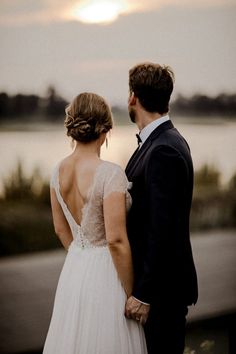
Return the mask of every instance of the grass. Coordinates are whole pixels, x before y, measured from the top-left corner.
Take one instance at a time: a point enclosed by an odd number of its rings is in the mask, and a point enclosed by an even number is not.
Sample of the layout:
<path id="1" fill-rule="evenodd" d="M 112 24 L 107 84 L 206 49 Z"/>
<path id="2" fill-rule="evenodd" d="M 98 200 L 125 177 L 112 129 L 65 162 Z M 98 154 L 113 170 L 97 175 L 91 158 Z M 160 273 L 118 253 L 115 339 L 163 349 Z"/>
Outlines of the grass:
<path id="1" fill-rule="evenodd" d="M 0 241 L 0 256 L 12 255 L 22 253 L 27 253 L 37 251 L 42 251 L 46 249 L 52 249 L 60 247 L 60 243 L 56 236 L 55 236 L 53 227 L 50 207 L 33 202 L 29 203 L 28 201 L 18 201 L 10 202 L 8 201 L 0 204 L 0 212 L 1 216 L 0 227 L 0 232 L 1 236 Z"/>
<path id="2" fill-rule="evenodd" d="M 195 179 L 193 195 L 193 200 L 191 214 L 191 230 L 203 230 L 215 228 L 232 228 L 236 227 L 236 172 L 231 178 L 230 182 L 226 185 L 222 185 L 220 172 L 213 166 L 203 165 L 195 174 Z"/>

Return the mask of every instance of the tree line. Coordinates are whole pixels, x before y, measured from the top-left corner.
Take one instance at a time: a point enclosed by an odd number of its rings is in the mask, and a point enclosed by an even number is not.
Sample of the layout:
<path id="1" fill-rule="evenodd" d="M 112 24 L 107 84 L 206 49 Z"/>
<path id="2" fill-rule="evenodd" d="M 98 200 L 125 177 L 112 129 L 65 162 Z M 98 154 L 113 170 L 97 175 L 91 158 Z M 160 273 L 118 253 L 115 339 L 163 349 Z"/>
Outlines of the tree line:
<path id="1" fill-rule="evenodd" d="M 176 99 L 172 104 L 172 109 L 175 114 L 188 115 L 190 116 L 195 114 L 207 116 L 211 115 L 214 116 L 236 116 L 236 94 L 229 94 L 223 93 L 214 97 L 210 97 L 205 95 L 200 94 L 196 94 L 189 98 L 179 95 Z"/>
<path id="2" fill-rule="evenodd" d="M 58 94 L 55 88 L 51 86 L 48 88 L 46 97 L 42 97 L 32 94 L 17 94 L 11 96 L 4 92 L 0 93 L 0 120 L 3 121 L 7 119 L 6 121 L 23 119 L 25 121 L 43 120 L 54 121 L 59 121 L 64 114 L 65 107 L 68 103 L 65 99 Z M 221 116 L 236 117 L 236 94 L 229 94 L 223 93 L 214 97 L 210 97 L 202 94 L 196 94 L 189 98 L 179 95 L 171 104 L 171 111 L 178 116 L 199 116 Z M 127 114 L 127 109 L 120 107 L 114 106 L 112 110 L 116 121 L 121 124 Z"/>
<path id="3" fill-rule="evenodd" d="M 65 107 L 68 103 L 64 98 L 59 95 L 54 87 L 49 87 L 47 91 L 46 97 L 41 97 L 37 95 L 31 94 L 28 95 L 24 94 L 18 94 L 11 96 L 4 92 L 0 93 L 0 120 L 9 119 L 15 120 L 23 117 L 25 120 L 29 119 L 33 121 L 35 118 L 44 120 L 43 119 L 55 121 L 62 118 L 60 116 L 64 115 Z"/>

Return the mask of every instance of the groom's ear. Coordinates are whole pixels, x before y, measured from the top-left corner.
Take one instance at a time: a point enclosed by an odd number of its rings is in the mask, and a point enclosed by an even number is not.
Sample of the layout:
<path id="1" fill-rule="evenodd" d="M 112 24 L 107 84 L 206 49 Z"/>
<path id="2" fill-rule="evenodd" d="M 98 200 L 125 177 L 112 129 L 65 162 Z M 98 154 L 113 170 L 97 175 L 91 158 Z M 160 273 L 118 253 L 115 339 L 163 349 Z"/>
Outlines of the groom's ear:
<path id="1" fill-rule="evenodd" d="M 136 103 L 137 98 L 134 93 L 135 92 L 131 92 L 131 94 L 129 98 L 129 105 L 135 105 Z"/>

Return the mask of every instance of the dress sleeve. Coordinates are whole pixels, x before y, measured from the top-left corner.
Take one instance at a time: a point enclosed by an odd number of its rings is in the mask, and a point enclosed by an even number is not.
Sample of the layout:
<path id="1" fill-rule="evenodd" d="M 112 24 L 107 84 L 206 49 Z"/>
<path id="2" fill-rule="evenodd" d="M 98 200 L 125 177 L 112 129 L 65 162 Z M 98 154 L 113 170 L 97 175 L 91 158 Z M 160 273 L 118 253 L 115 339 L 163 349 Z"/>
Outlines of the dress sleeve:
<path id="1" fill-rule="evenodd" d="M 113 192 L 117 192 L 126 193 L 128 188 L 128 180 L 125 173 L 120 166 L 116 165 L 112 166 L 112 167 L 107 175 L 107 177 L 105 180 L 103 196 L 103 200 L 105 198 Z"/>

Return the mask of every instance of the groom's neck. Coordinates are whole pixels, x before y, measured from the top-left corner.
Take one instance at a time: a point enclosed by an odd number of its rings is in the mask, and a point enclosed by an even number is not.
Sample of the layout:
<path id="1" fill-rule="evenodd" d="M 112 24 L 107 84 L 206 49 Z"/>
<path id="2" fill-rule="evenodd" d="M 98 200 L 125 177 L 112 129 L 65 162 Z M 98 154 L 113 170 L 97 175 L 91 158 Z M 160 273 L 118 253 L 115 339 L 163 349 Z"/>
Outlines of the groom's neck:
<path id="1" fill-rule="evenodd" d="M 136 123 L 140 131 L 144 128 L 149 124 L 155 120 L 160 118 L 164 115 L 162 115 L 156 112 L 154 113 L 148 112 L 144 110 L 139 110 L 141 111 L 136 112 Z"/>

